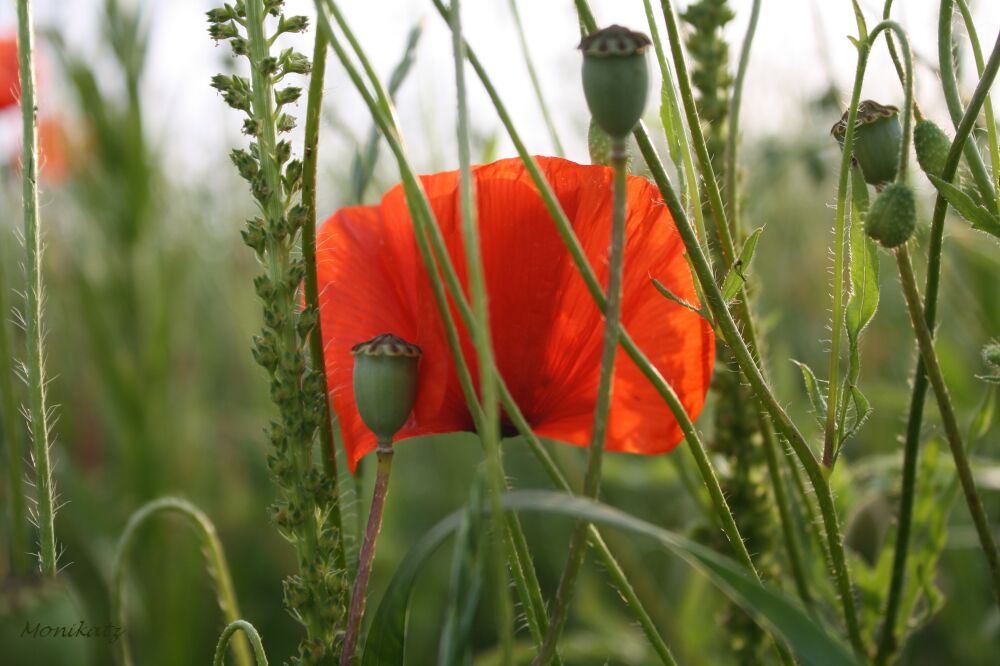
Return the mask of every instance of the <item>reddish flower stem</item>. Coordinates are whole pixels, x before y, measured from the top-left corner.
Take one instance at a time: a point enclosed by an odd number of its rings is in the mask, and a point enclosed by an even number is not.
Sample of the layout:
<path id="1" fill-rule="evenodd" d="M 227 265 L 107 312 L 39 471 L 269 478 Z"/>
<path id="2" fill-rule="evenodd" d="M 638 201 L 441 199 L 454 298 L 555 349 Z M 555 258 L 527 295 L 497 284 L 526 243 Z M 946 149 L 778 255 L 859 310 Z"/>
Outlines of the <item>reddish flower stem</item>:
<path id="1" fill-rule="evenodd" d="M 345 637 L 340 658 L 340 666 L 350 666 L 353 660 L 365 607 L 367 588 L 374 558 L 377 538 L 380 532 L 385 501 L 387 494 L 393 456 L 392 441 L 378 441 L 378 447 L 376 451 L 378 463 L 373 498 L 364 539 L 359 557 L 358 570 L 352 593 Z"/>

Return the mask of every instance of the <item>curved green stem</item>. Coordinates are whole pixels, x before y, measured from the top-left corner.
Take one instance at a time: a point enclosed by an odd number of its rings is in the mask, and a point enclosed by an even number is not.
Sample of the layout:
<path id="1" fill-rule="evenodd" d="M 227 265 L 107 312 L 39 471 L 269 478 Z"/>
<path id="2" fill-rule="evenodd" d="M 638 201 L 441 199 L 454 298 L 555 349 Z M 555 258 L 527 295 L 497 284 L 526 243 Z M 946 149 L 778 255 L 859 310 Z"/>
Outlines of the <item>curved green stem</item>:
<path id="1" fill-rule="evenodd" d="M 240 619 L 232 622 L 226 626 L 219 638 L 213 661 L 213 666 L 224 666 L 227 646 L 237 631 L 241 631 L 249 641 L 252 647 L 257 666 L 268 666 L 268 660 L 262 644 L 261 638 L 255 627 L 247 621 Z"/>
<path id="2" fill-rule="evenodd" d="M 613 172 L 613 200 L 611 234 L 608 258 L 609 272 L 605 312 L 605 328 L 603 337 L 601 361 L 591 440 L 584 480 L 583 495 L 594 500 L 599 496 L 602 461 L 610 411 L 611 397 L 621 312 L 626 210 L 627 170 L 627 149 L 624 137 L 611 137 L 611 164 Z M 583 559 L 589 523 L 580 521 L 571 536 L 568 558 L 557 590 L 549 629 L 541 650 L 534 661 L 535 666 L 548 663 L 554 651 L 568 614 L 570 600 Z"/>
<path id="3" fill-rule="evenodd" d="M 460 0 L 452 0 L 450 18 L 457 97 L 457 132 L 459 163 L 459 192 L 468 278 L 475 324 L 470 331 L 478 359 L 479 385 L 484 418 L 479 434 L 486 450 L 490 505 L 494 523 L 498 526 L 502 524 L 503 516 L 500 500 L 506 485 L 499 449 L 499 407 L 497 397 L 487 295 L 475 201 L 475 192 L 471 169 L 469 125 L 466 91 L 464 41 L 462 33 Z M 503 663 L 511 663 L 514 643 L 514 612 L 508 591 L 505 561 L 512 558 L 494 557 L 498 589 L 499 620 Z M 496 533 L 500 552 L 504 552 L 508 544 Z"/>
<path id="4" fill-rule="evenodd" d="M 302 188 L 302 202 L 307 210 L 301 233 L 302 252 L 306 270 L 304 288 L 307 307 L 318 314 L 319 306 L 316 254 L 317 209 L 316 204 L 320 114 L 322 101 L 327 52 L 327 43 L 324 35 L 318 31 L 315 36 L 311 75 L 308 92 L 304 144 Z M 326 375 L 321 321 L 318 315 L 309 340 L 309 353 L 313 372 L 321 378 L 323 411 L 320 420 L 320 438 L 323 469 L 336 490 L 338 478 L 333 428 L 333 416 L 328 395 L 328 387 Z M 337 533 L 335 554 L 337 567 L 346 568 L 340 501 L 339 496 L 331 508 L 331 523 Z"/>
<path id="5" fill-rule="evenodd" d="M 961 432 L 933 344 L 933 339 L 927 324 L 913 273 L 907 246 L 903 244 L 895 253 L 903 292 L 928 378 L 935 392 L 947 439 L 955 462 L 956 470 L 981 546 L 989 567 L 993 590 L 998 606 L 1000 606 L 1000 554 L 985 511 L 977 490 Z"/>
<path id="6" fill-rule="evenodd" d="M 54 526 L 55 496 L 49 456 L 49 408 L 46 403 L 46 378 L 44 364 L 43 287 L 41 271 L 42 246 L 38 208 L 38 153 L 37 110 L 35 96 L 35 73 L 33 61 L 34 30 L 30 0 L 17 0 L 18 48 L 23 136 L 21 161 L 24 226 L 24 242 L 27 254 L 25 263 L 26 275 L 24 316 L 27 348 L 26 375 L 28 390 L 29 427 L 31 432 L 35 470 L 36 508 L 34 519 L 39 531 L 39 562 L 42 575 L 53 578 L 57 572 L 57 557 Z"/>
<path id="7" fill-rule="evenodd" d="M 938 29 L 938 49 L 941 83 L 952 120 L 957 132 L 964 115 L 953 60 L 953 27 L 952 23 L 954 0 L 942 0 L 940 5 Z M 964 153 L 968 167 L 976 183 L 983 202 L 994 215 L 998 213 L 998 205 L 997 194 L 975 142 L 970 140 L 964 144 Z"/>
<path id="8" fill-rule="evenodd" d="M 996 191 L 998 209 L 1000 209 L 1000 146 L 998 140 L 997 126 L 991 99 L 987 96 L 984 103 L 983 108 L 990 152 L 993 181 L 993 185 Z M 982 77 L 985 64 L 982 51 L 975 24 L 966 0 L 957 0 L 958 5 L 961 12 L 976 64 L 978 76 Z"/>
<path id="9" fill-rule="evenodd" d="M 897 646 L 897 626 L 905 575 L 905 567 L 909 546 L 916 489 L 917 466 L 924 407 L 928 383 L 923 359 L 919 358 L 915 370 L 905 436 L 901 488 L 900 508 L 893 566 L 883 625 L 876 656 L 876 664 L 885 664 Z M 965 144 L 970 135 L 980 111 L 1000 67 L 1000 34 L 963 117 L 959 123 L 941 174 L 943 180 L 950 182 L 954 179 Z M 936 198 L 931 221 L 923 310 L 927 328 L 933 332 L 935 326 L 940 282 L 945 217 L 948 206 L 940 192 Z"/>
<path id="10" fill-rule="evenodd" d="M 116 547 L 112 567 L 112 618 L 124 632 L 122 637 L 117 643 L 117 654 L 119 662 L 125 666 L 129 666 L 133 663 L 129 647 L 125 606 L 125 585 L 128 557 L 138 531 L 158 515 L 172 513 L 177 514 L 188 520 L 203 539 L 209 572 L 216 582 L 218 605 L 228 623 L 238 622 L 241 616 L 234 588 L 222 545 L 212 522 L 198 507 L 181 498 L 165 497 L 146 503 L 130 516 Z M 235 650 L 238 663 L 242 666 L 251 666 L 252 662 L 249 646 L 245 637 L 236 638 Z"/>
<path id="11" fill-rule="evenodd" d="M 514 21 L 527 71 L 545 123 L 557 155 L 561 157 L 565 155 L 564 149 L 559 137 L 555 124 L 551 115 L 533 62 L 520 15 L 517 6 L 517 0 L 508 0 Z"/>

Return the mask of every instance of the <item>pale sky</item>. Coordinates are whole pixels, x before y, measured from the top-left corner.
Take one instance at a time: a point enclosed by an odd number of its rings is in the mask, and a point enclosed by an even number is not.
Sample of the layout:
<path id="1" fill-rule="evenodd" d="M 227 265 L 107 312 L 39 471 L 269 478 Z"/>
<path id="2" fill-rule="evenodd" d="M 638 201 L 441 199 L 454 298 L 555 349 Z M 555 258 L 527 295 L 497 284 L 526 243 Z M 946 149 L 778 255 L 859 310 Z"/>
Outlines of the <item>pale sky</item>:
<path id="1" fill-rule="evenodd" d="M 150 115 L 149 130 L 181 172 L 198 178 L 216 166 L 231 144 L 239 142 L 240 119 L 207 84 L 229 56 L 228 46 L 215 46 L 207 37 L 203 12 L 217 4 L 209 0 L 163 0 L 145 3 L 151 30 L 151 57 L 144 89 Z M 853 79 L 856 52 L 846 37 L 856 32 L 850 0 L 764 0 L 746 84 L 742 125 L 748 135 L 770 134 L 801 123 L 802 102 L 824 91 L 832 75 L 845 96 Z M 454 105 L 450 34 L 429 0 L 344 0 L 340 4 L 380 73 L 386 78 L 401 54 L 405 36 L 416 21 L 423 19 L 425 27 L 415 69 L 396 100 L 409 148 L 420 161 L 435 157 L 446 166 L 454 166 L 453 129 Z M 517 0 L 550 107 L 571 159 L 586 160 L 584 129 L 587 114 L 579 84 L 578 30 L 571 0 Z M 488 68 L 533 152 L 546 153 L 552 150 L 526 74 L 507 0 L 465 0 L 462 4 L 467 37 Z M 92 54 L 97 62 L 107 57 L 97 36 L 103 0 L 34 0 L 39 26 L 59 29 L 76 49 Z M 909 31 L 917 57 L 936 65 L 937 0 L 900 0 L 893 15 Z M 362 102 L 331 53 L 326 90 L 327 106 L 364 137 L 370 124 Z M 872 56 L 863 96 L 898 104 L 902 93 L 882 45 Z M 619 23 L 647 32 L 642 0 L 591 0 L 600 24 Z M 926 111 L 944 126 L 947 120 L 937 79 L 927 67 L 917 65 L 917 98 Z M 984 50 L 989 53 L 1000 27 L 1000 1 L 971 0 Z M 473 126 L 480 134 L 490 134 L 500 123 L 470 71 Z M 734 61 L 746 28 L 751 0 L 732 0 L 737 16 L 728 29 Z M 312 14 L 312 0 L 287 0 L 288 13 Z M 877 22 L 882 2 L 862 0 L 871 27 Z M 14 26 L 13 10 L 7 2 L 0 12 L 0 26 Z M 66 91 L 49 90 L 46 98 L 55 106 Z M 301 51 L 310 53 L 309 39 L 299 41 Z M 503 156 L 513 152 L 509 143 L 500 143 Z M 654 118 L 656 97 L 654 93 L 648 112 Z"/>

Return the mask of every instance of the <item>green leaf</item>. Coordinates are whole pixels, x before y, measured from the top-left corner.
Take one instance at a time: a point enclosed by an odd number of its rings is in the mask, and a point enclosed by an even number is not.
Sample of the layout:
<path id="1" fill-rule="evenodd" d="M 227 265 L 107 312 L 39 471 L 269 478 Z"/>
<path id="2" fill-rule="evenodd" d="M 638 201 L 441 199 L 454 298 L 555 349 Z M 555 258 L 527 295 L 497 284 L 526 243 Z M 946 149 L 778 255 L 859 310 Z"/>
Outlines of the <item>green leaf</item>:
<path id="1" fill-rule="evenodd" d="M 854 409 L 846 426 L 842 426 L 842 431 L 839 441 L 841 447 L 847 439 L 856 434 L 868 419 L 874 410 L 867 399 L 857 386 L 851 385 L 848 392 L 853 403 Z"/>
<path id="2" fill-rule="evenodd" d="M 708 314 L 704 309 L 695 306 L 686 300 L 677 295 L 655 278 L 651 278 L 652 282 L 658 291 L 666 298 L 700 315 L 710 321 Z"/>
<path id="3" fill-rule="evenodd" d="M 600 503 L 560 493 L 543 491 L 518 491 L 505 494 L 501 502 L 506 509 L 558 515 L 606 525 L 651 538 L 665 550 L 679 557 L 705 576 L 734 603 L 789 645 L 805 666 L 859 666 L 859 662 L 844 644 L 814 622 L 799 604 L 777 589 L 759 582 L 734 561 L 677 534 Z M 401 565 L 376 613 L 366 645 L 363 666 L 402 664 L 405 632 L 406 607 L 410 591 L 421 566 L 437 547 L 461 523 L 463 512 L 456 512 L 443 520 L 418 541 Z"/>
<path id="4" fill-rule="evenodd" d="M 959 214 L 972 224 L 973 228 L 990 234 L 1000 239 L 1000 219 L 993 215 L 984 207 L 978 204 L 967 194 L 957 187 L 936 176 L 928 174 L 928 177 L 940 193 Z"/>
<path id="5" fill-rule="evenodd" d="M 406 619 L 410 594 L 422 566 L 434 552 L 461 524 L 466 514 L 463 510 L 449 515 L 425 533 L 411 549 L 395 573 L 385 593 L 373 618 L 366 640 L 361 666 L 397 666 L 404 663 Z"/>
<path id="6" fill-rule="evenodd" d="M 482 558 L 481 499 L 484 474 L 479 473 L 473 482 L 468 503 L 456 536 L 453 552 L 447 606 L 439 642 L 438 665 L 443 666 L 466 663 L 473 621 L 482 586 Z"/>
<path id="7" fill-rule="evenodd" d="M 807 364 L 791 359 L 799 367 L 802 373 L 806 389 L 812 405 L 813 411 L 818 423 L 823 427 L 825 416 L 827 411 L 826 400 L 823 391 L 820 390 L 819 381 L 811 369 Z"/>
<path id="8" fill-rule="evenodd" d="M 861 332 L 873 318 L 877 310 L 880 296 L 879 283 L 879 260 L 877 246 L 864 232 L 861 214 L 856 208 L 853 222 L 850 229 L 850 275 L 852 290 L 847 306 L 846 315 L 847 331 L 852 347 L 856 345 Z"/>
<path id="9" fill-rule="evenodd" d="M 752 232 L 745 242 L 738 258 L 724 280 L 722 287 L 723 296 L 727 302 L 736 297 L 742 289 L 745 282 L 757 243 L 764 227 L 759 227 Z"/>

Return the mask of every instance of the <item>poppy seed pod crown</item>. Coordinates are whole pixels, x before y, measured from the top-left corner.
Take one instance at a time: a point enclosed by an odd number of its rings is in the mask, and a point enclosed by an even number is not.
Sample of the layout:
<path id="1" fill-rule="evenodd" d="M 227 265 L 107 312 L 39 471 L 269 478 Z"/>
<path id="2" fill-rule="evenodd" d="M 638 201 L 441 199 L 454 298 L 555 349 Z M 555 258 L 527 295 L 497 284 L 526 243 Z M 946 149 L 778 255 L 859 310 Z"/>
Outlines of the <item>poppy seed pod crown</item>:
<path id="1" fill-rule="evenodd" d="M 639 121 L 645 108 L 649 85 L 648 67 L 645 52 L 651 41 L 645 34 L 617 25 L 613 25 L 588 35 L 580 43 L 579 48 L 584 54 L 582 76 L 585 96 L 590 111 L 596 124 L 613 138 L 623 138 L 634 128 Z"/>
<path id="2" fill-rule="evenodd" d="M 895 179 L 897 173 L 902 135 L 902 131 L 898 116 L 899 109 L 893 106 L 880 104 L 872 100 L 865 100 L 859 104 L 854 128 L 853 147 L 853 156 L 859 165 L 867 183 L 877 185 L 888 183 Z M 847 130 L 848 110 L 831 129 L 832 136 L 843 146 Z"/>
<path id="3" fill-rule="evenodd" d="M 380 442 L 389 440 L 403 427 L 415 403 L 417 379 L 417 366 L 422 349 L 392 334 L 385 333 L 353 346 L 351 350 L 354 357 L 353 384 L 356 404 L 362 420 Z"/>

